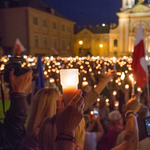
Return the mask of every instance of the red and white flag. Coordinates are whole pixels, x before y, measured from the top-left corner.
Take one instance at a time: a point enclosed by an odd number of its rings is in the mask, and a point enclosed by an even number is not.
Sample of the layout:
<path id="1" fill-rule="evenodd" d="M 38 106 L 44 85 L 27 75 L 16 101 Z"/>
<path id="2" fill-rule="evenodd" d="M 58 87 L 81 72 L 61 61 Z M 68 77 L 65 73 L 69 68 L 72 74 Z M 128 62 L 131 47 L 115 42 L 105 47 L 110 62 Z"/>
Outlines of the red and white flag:
<path id="1" fill-rule="evenodd" d="M 147 63 L 145 59 L 145 50 L 144 46 L 143 35 L 142 24 L 140 23 L 137 33 L 134 46 L 133 58 L 132 65 L 132 70 L 134 77 L 137 82 L 137 84 L 140 86 L 138 87 L 143 87 L 143 86 L 147 81 L 148 72 Z"/>
<path id="2" fill-rule="evenodd" d="M 57 55 L 59 55 L 59 53 L 56 49 L 52 48 L 51 47 L 52 52 Z"/>
<path id="3" fill-rule="evenodd" d="M 17 52 L 19 55 L 23 52 L 27 50 L 25 48 L 22 44 L 21 42 L 17 37 L 15 44 L 15 50 L 17 50 Z"/>

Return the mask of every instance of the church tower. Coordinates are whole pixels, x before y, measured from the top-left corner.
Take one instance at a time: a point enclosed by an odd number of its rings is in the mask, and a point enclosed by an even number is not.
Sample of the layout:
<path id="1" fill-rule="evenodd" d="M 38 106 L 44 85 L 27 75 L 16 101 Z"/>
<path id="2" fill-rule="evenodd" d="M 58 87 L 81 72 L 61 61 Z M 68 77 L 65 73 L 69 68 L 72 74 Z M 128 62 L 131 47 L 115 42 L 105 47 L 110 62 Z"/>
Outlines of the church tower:
<path id="1" fill-rule="evenodd" d="M 122 0 L 122 9 L 132 8 L 135 4 L 135 0 Z"/>

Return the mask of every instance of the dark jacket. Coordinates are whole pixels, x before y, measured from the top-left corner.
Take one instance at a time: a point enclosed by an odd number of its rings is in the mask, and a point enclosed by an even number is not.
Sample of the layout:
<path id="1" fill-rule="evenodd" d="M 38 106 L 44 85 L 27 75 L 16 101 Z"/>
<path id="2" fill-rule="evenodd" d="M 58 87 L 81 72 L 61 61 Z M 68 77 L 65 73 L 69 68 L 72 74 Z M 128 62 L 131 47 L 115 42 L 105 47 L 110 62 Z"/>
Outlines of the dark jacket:
<path id="1" fill-rule="evenodd" d="M 11 104 L 9 109 L 6 113 L 4 121 L 4 123 L 0 123 L 0 150 L 15 150 L 19 149 L 19 146 L 18 146 L 21 142 L 25 135 L 25 130 L 24 125 L 27 117 L 26 110 L 27 112 L 26 103 L 26 98 L 24 93 L 11 93 L 10 96 Z"/>

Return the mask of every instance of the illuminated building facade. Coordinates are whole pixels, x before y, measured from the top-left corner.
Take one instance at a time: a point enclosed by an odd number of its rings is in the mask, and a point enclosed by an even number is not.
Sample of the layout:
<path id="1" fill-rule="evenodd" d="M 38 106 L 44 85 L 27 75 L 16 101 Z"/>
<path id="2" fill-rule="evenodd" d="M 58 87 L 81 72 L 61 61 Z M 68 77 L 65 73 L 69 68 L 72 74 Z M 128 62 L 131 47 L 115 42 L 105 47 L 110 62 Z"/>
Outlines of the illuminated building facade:
<path id="1" fill-rule="evenodd" d="M 57 50 L 60 54 L 62 56 L 68 56 L 68 46 L 71 51 L 73 46 L 72 40 L 73 42 L 74 22 L 67 19 L 60 14 L 54 9 L 37 0 L 14 0 L 10 1 L 6 0 L 1 0 L 0 3 L 0 35 L 2 38 L 2 44 L 4 48 L 5 51 L 9 50 L 10 55 L 12 50 L 13 51 L 15 43 L 16 38 L 19 38 L 21 42 L 24 46 L 26 49 L 26 54 L 37 55 L 35 56 L 42 55 L 51 55 L 53 54 L 52 50 Z"/>
<path id="2" fill-rule="evenodd" d="M 97 28 L 99 32 L 94 32 L 95 30 L 93 32 L 92 28 L 96 28 L 97 27 L 85 27 L 81 30 L 77 29 L 78 32 L 75 32 L 74 39 L 74 50 L 75 48 L 77 55 L 83 49 L 85 55 L 86 53 L 86 49 L 89 49 L 90 53 L 92 53 L 95 57 L 96 55 L 105 56 L 111 56 L 116 55 L 120 56 L 127 55 L 131 55 L 133 51 L 135 39 L 138 27 L 141 21 L 144 35 L 145 49 L 147 54 L 150 53 L 150 5 L 144 2 L 146 1 L 142 0 L 139 0 L 135 5 L 135 0 L 122 0 L 122 8 L 120 8 L 120 12 L 116 13 L 119 18 L 118 21 L 118 26 L 114 25 L 116 24 L 111 24 L 109 27 L 103 25 L 98 28 L 102 29 L 100 30 Z M 83 43 L 81 46 L 79 43 L 80 39 L 81 41 L 82 39 Z M 100 47 L 100 44 L 104 45 L 102 46 L 104 47 Z M 107 30 L 105 30 L 106 28 L 107 27 Z"/>

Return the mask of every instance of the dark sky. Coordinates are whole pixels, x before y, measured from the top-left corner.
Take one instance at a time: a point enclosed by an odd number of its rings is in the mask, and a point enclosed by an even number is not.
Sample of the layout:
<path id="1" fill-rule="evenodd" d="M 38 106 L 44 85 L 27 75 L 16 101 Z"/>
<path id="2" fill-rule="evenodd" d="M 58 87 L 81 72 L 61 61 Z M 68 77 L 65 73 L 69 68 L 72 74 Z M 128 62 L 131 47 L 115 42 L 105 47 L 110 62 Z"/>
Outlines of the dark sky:
<path id="1" fill-rule="evenodd" d="M 100 24 L 104 23 L 109 24 L 113 22 L 118 23 L 118 17 L 116 16 L 116 12 L 119 12 L 121 7 L 122 7 L 122 0 L 41 0 L 50 6 L 54 7 L 56 10 L 69 19 L 76 22 L 76 25 L 93 25 Z"/>

